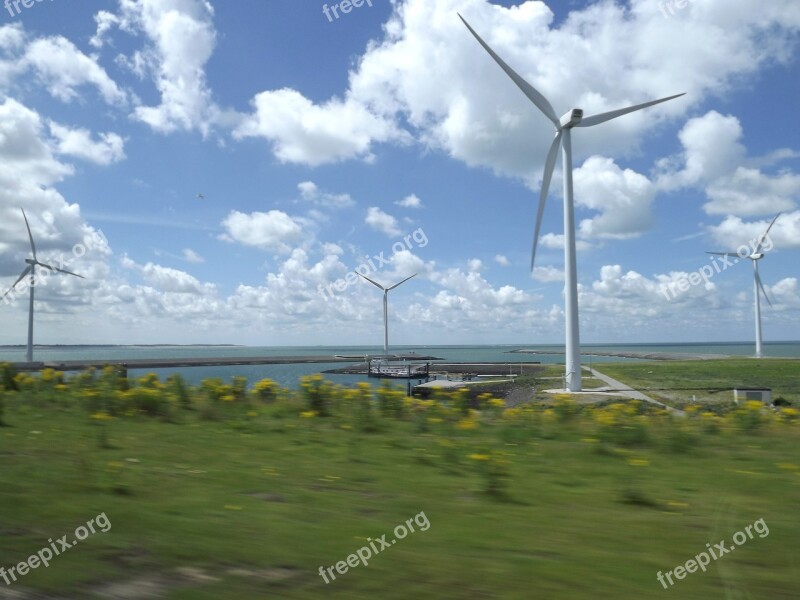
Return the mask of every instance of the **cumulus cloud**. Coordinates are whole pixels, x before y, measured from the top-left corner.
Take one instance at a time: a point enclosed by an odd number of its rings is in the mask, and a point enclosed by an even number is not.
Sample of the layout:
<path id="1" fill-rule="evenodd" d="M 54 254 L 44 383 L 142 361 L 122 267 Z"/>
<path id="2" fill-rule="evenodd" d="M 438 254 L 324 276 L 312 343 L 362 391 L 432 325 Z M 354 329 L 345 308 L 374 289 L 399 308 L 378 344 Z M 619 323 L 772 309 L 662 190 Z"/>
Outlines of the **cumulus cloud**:
<path id="1" fill-rule="evenodd" d="M 690 119 L 680 132 L 679 136 L 683 149 L 681 154 L 659 161 L 657 182 L 662 189 L 671 190 L 695 186 L 704 190 L 709 200 L 703 207 L 708 215 L 734 215 L 742 217 L 761 216 L 794 209 L 796 205 L 795 199 L 800 193 L 800 176 L 789 171 L 783 171 L 772 174 L 764 172 L 763 168 L 793 157 L 797 154 L 789 149 L 779 149 L 766 158 L 750 158 L 742 141 L 744 133 L 739 120 L 731 115 L 725 116 L 715 111 L 711 111 L 700 117 Z"/>
<path id="2" fill-rule="evenodd" d="M 84 85 L 95 86 L 108 104 L 124 105 L 127 100 L 127 94 L 119 88 L 95 59 L 83 53 L 70 41 L 63 37 L 57 37 L 36 39 L 29 44 L 22 59 L 23 64 L 31 67 L 53 96 L 65 102 L 69 102 L 79 97 L 79 88 Z"/>
<path id="3" fill-rule="evenodd" d="M 601 215 L 580 221 L 580 234 L 586 238 L 617 239 L 628 239 L 639 235 L 651 227 L 654 221 L 652 206 L 655 195 L 655 187 L 647 177 L 629 169 L 622 169 L 612 159 L 594 156 L 586 160 L 583 165 L 574 171 L 575 201 L 577 205 L 600 211 Z"/>
<path id="4" fill-rule="evenodd" d="M 385 234 L 390 237 L 396 237 L 400 235 L 401 231 L 396 218 L 377 207 L 369 207 L 364 222 L 372 228 Z"/>
<path id="5" fill-rule="evenodd" d="M 274 154 L 281 162 L 306 164 L 314 166 L 348 159 L 359 158 L 369 161 L 374 158 L 371 150 L 374 143 L 402 139 L 402 135 L 392 123 L 370 112 L 367 107 L 357 101 L 333 99 L 321 105 L 316 105 L 294 89 L 282 89 L 258 93 L 252 102 L 254 110 L 234 131 L 234 138 L 264 138 L 272 144 Z"/>
<path id="6" fill-rule="evenodd" d="M 421 199 L 414 194 L 412 194 L 401 200 L 395 202 L 396 205 L 405 208 L 417 209 L 424 208 Z"/>
<path id="7" fill-rule="evenodd" d="M 116 26 L 129 33 L 145 35 L 146 45 L 129 57 L 120 56 L 119 61 L 141 77 L 151 77 L 160 95 L 160 104 L 152 106 L 137 105 L 132 116 L 160 132 L 168 133 L 178 130 L 199 130 L 206 136 L 215 124 L 224 120 L 225 113 L 216 106 L 206 80 L 205 65 L 211 57 L 216 43 L 216 31 L 213 24 L 213 6 L 206 0 L 120 0 L 120 11 L 115 14 L 102 10 L 95 16 L 97 31 L 91 42 L 94 47 L 102 47 L 112 29 Z"/>
<path id="8" fill-rule="evenodd" d="M 711 201 L 703 206 L 707 213 L 712 215 L 735 214 L 742 216 L 756 216 L 795 209 L 796 205 L 794 198 L 800 197 L 800 175 L 788 172 L 772 176 L 762 173 L 759 169 L 738 167 L 735 172 L 712 183 L 706 190 Z"/>
<path id="9" fill-rule="evenodd" d="M 548 234 L 541 235 L 539 239 L 539 247 L 543 248 L 563 250 L 565 237 L 561 234 L 547 233 Z M 579 251 L 588 250 L 593 246 L 588 242 L 580 239 L 576 239 L 576 249 Z"/>
<path id="10" fill-rule="evenodd" d="M 98 49 L 102 48 L 106 41 L 106 36 L 115 26 L 119 25 L 119 17 L 108 11 L 102 10 L 95 14 L 94 19 L 96 23 L 96 33 L 90 40 L 90 45 Z"/>
<path id="11" fill-rule="evenodd" d="M 255 212 L 247 214 L 234 210 L 223 220 L 222 225 L 225 229 L 225 233 L 220 236 L 224 241 L 234 242 L 249 246 L 286 253 L 290 252 L 293 246 L 299 243 L 304 237 L 303 228 L 299 222 L 284 212 L 277 210 L 271 210 L 267 212 Z"/>
<path id="12" fill-rule="evenodd" d="M 82 128 L 71 128 L 52 121 L 49 124 L 50 131 L 56 141 L 56 151 L 60 154 L 70 155 L 100 165 L 108 165 L 125 159 L 124 144 L 122 137 L 114 133 L 99 133 L 99 141 L 93 140 L 91 132 Z"/>
<path id="13" fill-rule="evenodd" d="M 145 283 L 158 291 L 179 294 L 190 294 L 200 296 L 216 293 L 216 287 L 212 284 L 207 283 L 203 284 L 193 276 L 183 271 L 159 265 L 149 262 L 144 265 L 140 265 L 128 257 L 123 257 L 122 262 L 124 267 L 135 270 L 141 275 Z"/>
<path id="14" fill-rule="evenodd" d="M 750 244 L 754 240 L 758 240 L 768 228 L 772 218 L 747 222 L 736 216 L 728 216 L 723 222 L 716 226 L 708 227 L 713 239 L 722 252 L 734 251 L 743 244 Z M 765 243 L 765 247 L 773 245 L 775 249 L 800 249 L 800 210 L 789 213 L 784 213 L 779 217 L 770 231 L 769 236 L 770 245 Z"/>
<path id="15" fill-rule="evenodd" d="M 297 186 L 302 198 L 324 208 L 335 209 L 349 208 L 355 205 L 355 201 L 347 193 L 335 194 L 320 190 L 314 182 L 308 181 L 303 181 Z"/>
<path id="16" fill-rule="evenodd" d="M 510 262 L 507 257 L 501 254 L 497 254 L 494 259 L 496 263 L 500 265 L 505 267 L 510 265 Z"/>
<path id="17" fill-rule="evenodd" d="M 536 280 L 544 283 L 559 282 L 564 282 L 564 273 L 562 269 L 549 266 L 543 267 L 537 266 L 533 268 L 532 277 Z"/>

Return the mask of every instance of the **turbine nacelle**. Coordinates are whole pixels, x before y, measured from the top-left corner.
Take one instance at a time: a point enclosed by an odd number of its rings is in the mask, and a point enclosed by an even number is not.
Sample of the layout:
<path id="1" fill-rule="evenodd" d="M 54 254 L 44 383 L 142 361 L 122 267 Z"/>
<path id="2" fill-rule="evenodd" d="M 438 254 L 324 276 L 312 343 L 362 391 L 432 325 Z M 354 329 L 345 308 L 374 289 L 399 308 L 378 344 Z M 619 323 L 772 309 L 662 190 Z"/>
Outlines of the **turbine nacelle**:
<path id="1" fill-rule="evenodd" d="M 580 123 L 583 118 L 584 113 L 582 109 L 576 109 L 571 110 L 561 117 L 559 124 L 560 124 L 559 130 L 569 128 L 576 126 Z"/>
<path id="2" fill-rule="evenodd" d="M 762 259 L 765 255 L 763 252 L 761 253 L 755 253 L 751 254 L 748 258 L 752 260 L 758 260 Z"/>

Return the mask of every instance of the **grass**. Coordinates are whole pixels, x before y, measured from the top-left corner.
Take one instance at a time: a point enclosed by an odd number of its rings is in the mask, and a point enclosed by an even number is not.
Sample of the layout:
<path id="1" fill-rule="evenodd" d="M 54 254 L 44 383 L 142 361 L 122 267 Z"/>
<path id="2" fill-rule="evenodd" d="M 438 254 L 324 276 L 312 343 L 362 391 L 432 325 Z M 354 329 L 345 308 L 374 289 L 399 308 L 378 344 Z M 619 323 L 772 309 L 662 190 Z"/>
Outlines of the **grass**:
<path id="1" fill-rule="evenodd" d="M 800 361 L 795 359 L 735 359 L 692 361 L 671 361 L 598 363 L 594 365 L 600 372 L 624 382 L 654 398 L 665 401 L 676 406 L 683 406 L 691 402 L 693 396 L 703 403 L 716 405 L 733 403 L 733 388 L 738 387 L 764 387 L 773 389 L 773 400 L 782 398 L 791 403 L 800 403 Z"/>
<path id="2" fill-rule="evenodd" d="M 263 384 L 261 396 L 216 383 L 190 390 L 181 402 L 174 387 L 144 379 L 135 386 L 159 390 L 165 404 L 154 406 L 148 394 L 108 388 L 111 379 L 70 383 L 50 374 L 38 380 L 17 376 L 19 391 L 4 392 L 6 427 L 0 428 L 0 566 L 10 567 L 102 512 L 112 523 L 109 533 L 95 535 L 22 578 L 11 590 L 53 597 L 125 596 L 113 585 L 167 599 L 280 598 L 509 598 L 651 597 L 663 592 L 655 573 L 671 569 L 762 518 L 770 535 L 754 538 L 701 573 L 689 575 L 672 589 L 680 598 L 793 597 L 800 584 L 797 555 L 800 466 L 796 449 L 800 434 L 796 410 L 774 412 L 751 404 L 719 417 L 693 410 L 682 420 L 634 402 L 584 408 L 559 397 L 552 409 L 534 405 L 507 411 L 483 397 L 481 412 L 468 410 L 461 396 L 442 397 L 433 401 L 403 401 L 401 395 L 365 387 L 347 391 L 311 378 L 297 395 Z M 327 585 L 318 574 L 319 566 L 332 566 L 366 544 L 423 512 L 429 524 Z M 316 417 L 310 406 L 326 408 L 330 417 Z M 109 396 L 98 412 L 98 394 Z"/>

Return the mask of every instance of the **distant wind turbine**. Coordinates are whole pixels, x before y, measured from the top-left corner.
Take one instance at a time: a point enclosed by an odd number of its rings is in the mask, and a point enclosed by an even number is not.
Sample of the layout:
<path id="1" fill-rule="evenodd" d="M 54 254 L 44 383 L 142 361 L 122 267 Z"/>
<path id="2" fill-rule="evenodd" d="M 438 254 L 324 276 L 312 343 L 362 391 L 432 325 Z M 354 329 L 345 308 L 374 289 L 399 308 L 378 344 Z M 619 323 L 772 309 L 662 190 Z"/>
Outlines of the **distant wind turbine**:
<path id="1" fill-rule="evenodd" d="M 35 270 L 37 266 L 53 271 L 67 274 L 86 279 L 81 275 L 59 268 L 38 261 L 35 244 L 27 218 L 23 209 L 21 208 L 29 236 L 32 253 L 32 258 L 24 259 L 27 266 L 17 280 L 3 296 L 4 299 L 17 285 L 21 281 L 30 273 L 30 290 L 29 309 L 28 332 L 26 359 L 28 363 L 33 361 L 33 335 L 34 313 L 34 292 L 36 283 L 35 274 Z"/>
<path id="2" fill-rule="evenodd" d="M 417 275 L 416 273 L 394 285 L 387 288 L 360 273 L 355 272 L 361 277 L 383 291 L 383 309 L 384 331 L 384 354 L 388 356 L 388 292 L 396 288 Z"/>
<path id="3" fill-rule="evenodd" d="M 559 148 L 563 148 L 564 195 L 565 307 L 566 330 L 565 367 L 566 373 L 565 382 L 567 391 L 578 392 L 582 390 L 581 377 L 577 279 L 572 163 L 571 131 L 573 127 L 591 127 L 619 117 L 685 95 L 680 94 L 657 100 L 584 118 L 582 109 L 572 109 L 559 119 L 549 101 L 502 60 L 476 32 L 459 13 L 462 21 L 476 39 L 527 97 L 555 126 L 556 134 L 549 151 L 544 170 L 531 256 L 531 271 L 533 269 L 544 208 Z"/>
<path id="4" fill-rule="evenodd" d="M 770 230 L 778 218 L 783 213 L 778 213 L 773 219 L 765 232 L 760 237 L 757 244 L 750 255 L 743 257 L 735 252 L 706 252 L 709 254 L 723 256 L 732 256 L 736 257 L 735 263 L 740 258 L 751 260 L 754 272 L 754 294 L 755 316 L 756 346 L 756 352 L 755 356 L 760 359 L 763 355 L 762 348 L 762 338 L 760 297 L 761 293 L 771 307 L 772 305 L 761 280 L 758 268 L 758 261 L 762 259 L 765 255 L 762 251 L 764 242 L 766 240 Z"/>

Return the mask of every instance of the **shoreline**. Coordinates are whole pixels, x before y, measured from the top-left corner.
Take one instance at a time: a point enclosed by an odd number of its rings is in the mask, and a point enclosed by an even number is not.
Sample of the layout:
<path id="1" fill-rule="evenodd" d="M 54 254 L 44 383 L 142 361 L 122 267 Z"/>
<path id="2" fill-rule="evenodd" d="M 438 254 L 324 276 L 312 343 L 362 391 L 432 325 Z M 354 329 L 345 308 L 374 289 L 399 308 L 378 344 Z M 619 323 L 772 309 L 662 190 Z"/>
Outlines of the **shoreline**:
<path id="1" fill-rule="evenodd" d="M 748 358 L 743 356 L 739 356 L 719 354 L 681 353 L 651 352 L 632 352 L 624 351 L 620 352 L 610 351 L 599 351 L 593 352 L 581 351 L 582 356 L 612 357 L 649 360 L 661 360 L 665 361 L 674 360 L 718 360 L 732 358 Z M 554 355 L 564 355 L 566 351 L 549 351 L 525 349 L 516 349 L 518 350 L 508 351 L 507 354 Z"/>

